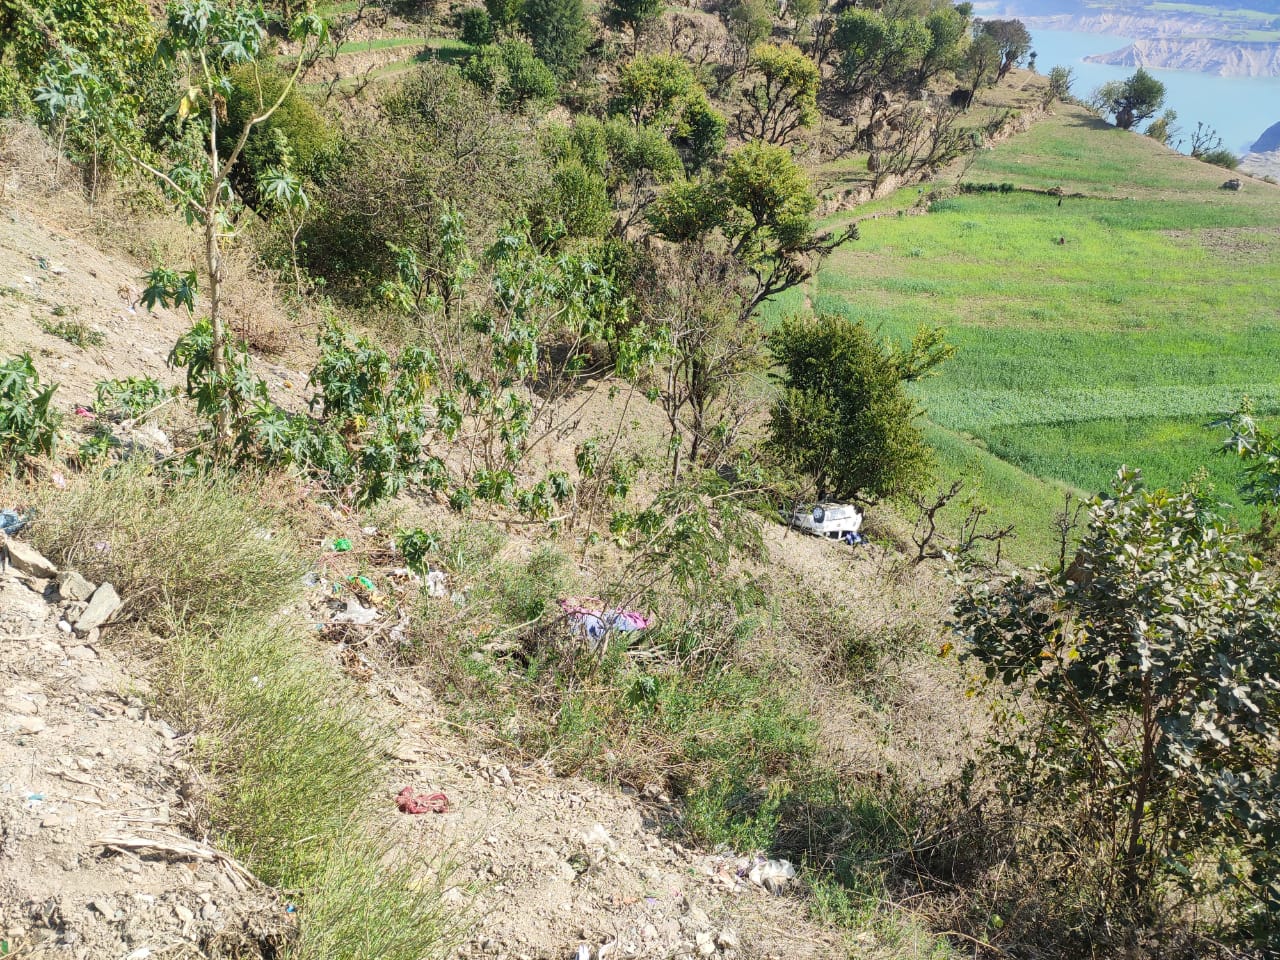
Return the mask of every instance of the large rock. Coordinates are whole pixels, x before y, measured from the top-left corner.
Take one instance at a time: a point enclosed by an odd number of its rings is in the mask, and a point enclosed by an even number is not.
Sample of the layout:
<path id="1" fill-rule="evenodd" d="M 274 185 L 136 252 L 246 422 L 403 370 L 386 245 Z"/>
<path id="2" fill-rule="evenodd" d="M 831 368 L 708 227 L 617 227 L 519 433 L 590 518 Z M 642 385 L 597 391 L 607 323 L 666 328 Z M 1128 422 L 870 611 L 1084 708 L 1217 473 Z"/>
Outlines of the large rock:
<path id="1" fill-rule="evenodd" d="M 18 571 L 40 579 L 49 579 L 57 575 L 57 567 L 32 547 L 24 542 L 0 535 L 0 552 L 7 554 L 8 562 Z"/>
<path id="2" fill-rule="evenodd" d="M 77 619 L 74 624 L 77 633 L 85 634 L 107 622 L 120 608 L 123 604 L 111 583 L 103 583 L 93 594 L 86 609 Z"/>
<path id="3" fill-rule="evenodd" d="M 88 601 L 97 589 L 94 584 L 75 571 L 66 571 L 58 579 L 59 598 L 65 601 Z"/>

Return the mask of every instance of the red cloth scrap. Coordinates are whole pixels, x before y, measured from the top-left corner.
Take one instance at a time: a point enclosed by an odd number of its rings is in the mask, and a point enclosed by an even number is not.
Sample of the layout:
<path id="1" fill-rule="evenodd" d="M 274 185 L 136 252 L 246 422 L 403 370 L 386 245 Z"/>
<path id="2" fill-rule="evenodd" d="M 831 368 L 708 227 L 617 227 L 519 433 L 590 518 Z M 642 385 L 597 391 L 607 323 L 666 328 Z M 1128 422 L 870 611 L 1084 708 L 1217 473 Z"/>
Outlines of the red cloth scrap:
<path id="1" fill-rule="evenodd" d="M 408 814 L 443 813 L 447 812 L 449 802 L 447 797 L 444 793 L 424 794 L 415 794 L 411 787 L 406 786 L 399 793 L 396 799 L 397 807 L 400 811 Z"/>

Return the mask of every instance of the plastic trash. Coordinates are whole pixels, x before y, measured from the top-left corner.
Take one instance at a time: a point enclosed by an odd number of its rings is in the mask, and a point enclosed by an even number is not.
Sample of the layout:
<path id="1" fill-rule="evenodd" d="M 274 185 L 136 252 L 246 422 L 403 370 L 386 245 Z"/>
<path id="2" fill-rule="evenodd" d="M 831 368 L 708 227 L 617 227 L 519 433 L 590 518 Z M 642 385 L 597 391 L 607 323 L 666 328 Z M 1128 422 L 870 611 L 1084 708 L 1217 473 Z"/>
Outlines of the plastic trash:
<path id="1" fill-rule="evenodd" d="M 794 867 L 790 862 L 784 859 L 776 860 L 763 860 L 755 864 L 748 873 L 748 878 L 757 885 L 765 888 L 774 893 L 780 892 L 797 875 Z"/>
<path id="2" fill-rule="evenodd" d="M 558 602 L 568 621 L 573 632 L 583 635 L 594 644 L 600 643 L 609 631 L 623 633 L 642 631 L 652 625 L 652 618 L 636 611 L 605 607 L 604 602 L 594 598 L 564 598 Z"/>
<path id="3" fill-rule="evenodd" d="M 350 550 L 352 545 L 350 539 L 343 537 L 345 538 L 338 538 L 333 540 L 332 547 L 335 552 L 345 552 Z"/>
<path id="4" fill-rule="evenodd" d="M 428 573 L 425 579 L 426 587 L 428 595 L 433 598 L 442 598 L 447 596 L 449 592 L 447 575 L 441 571 L 433 571 Z"/>
<path id="5" fill-rule="evenodd" d="M 380 615 L 377 610 L 371 607 L 366 607 L 354 598 L 347 598 L 346 603 L 346 609 L 334 615 L 331 619 L 331 623 L 347 623 L 359 626 L 369 625 L 379 619 Z"/>
<path id="6" fill-rule="evenodd" d="M 0 510 L 0 533 L 9 534 L 15 533 L 25 527 L 30 520 L 30 516 L 21 516 L 15 510 Z"/>

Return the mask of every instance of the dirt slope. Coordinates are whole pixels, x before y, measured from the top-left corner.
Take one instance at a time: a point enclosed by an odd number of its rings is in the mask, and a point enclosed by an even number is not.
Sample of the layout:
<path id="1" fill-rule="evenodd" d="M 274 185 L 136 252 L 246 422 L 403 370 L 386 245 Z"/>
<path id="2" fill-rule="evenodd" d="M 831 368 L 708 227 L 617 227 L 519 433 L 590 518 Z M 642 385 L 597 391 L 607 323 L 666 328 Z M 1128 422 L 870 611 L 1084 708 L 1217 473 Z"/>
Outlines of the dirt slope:
<path id="1" fill-rule="evenodd" d="M 262 934 L 282 930 L 290 923 L 284 907 L 223 866 L 161 851 L 110 846 L 110 838 L 147 838 L 164 847 L 193 841 L 183 831 L 183 787 L 189 776 L 184 739 L 145 709 L 146 685 L 125 669 L 106 647 L 58 628 L 62 613 L 55 583 L 27 576 L 11 567 L 0 573 L 0 938 L 16 956 L 89 959 L 222 956 Z"/>

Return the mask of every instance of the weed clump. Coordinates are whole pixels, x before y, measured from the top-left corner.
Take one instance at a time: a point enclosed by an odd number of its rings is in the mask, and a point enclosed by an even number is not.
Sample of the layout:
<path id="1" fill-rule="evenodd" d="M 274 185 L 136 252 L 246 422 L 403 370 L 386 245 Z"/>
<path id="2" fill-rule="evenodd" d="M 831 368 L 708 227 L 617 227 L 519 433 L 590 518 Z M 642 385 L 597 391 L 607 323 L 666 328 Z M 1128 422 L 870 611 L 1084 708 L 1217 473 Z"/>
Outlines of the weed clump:
<path id="1" fill-rule="evenodd" d="M 46 333 L 57 337 L 81 349 L 103 346 L 106 342 L 106 337 L 104 333 L 80 321 L 72 320 L 61 320 L 57 321 L 45 321 L 41 326 Z"/>
<path id="2" fill-rule="evenodd" d="M 132 618 L 151 625 L 179 622 L 190 629 L 217 627 L 240 616 L 271 617 L 298 595 L 303 566 L 288 528 L 250 492 L 249 481 L 220 474 L 167 480 L 146 463 L 130 461 L 116 467 L 75 476 L 65 490 L 48 490 L 35 503 L 41 520 L 31 528 L 38 545 L 62 566 L 73 568 L 95 581 L 111 581 L 122 597 Z"/>

